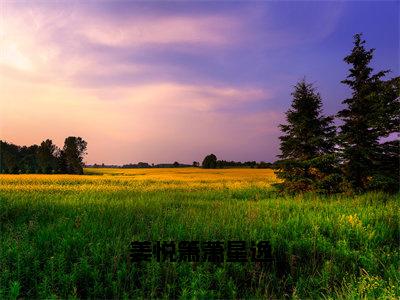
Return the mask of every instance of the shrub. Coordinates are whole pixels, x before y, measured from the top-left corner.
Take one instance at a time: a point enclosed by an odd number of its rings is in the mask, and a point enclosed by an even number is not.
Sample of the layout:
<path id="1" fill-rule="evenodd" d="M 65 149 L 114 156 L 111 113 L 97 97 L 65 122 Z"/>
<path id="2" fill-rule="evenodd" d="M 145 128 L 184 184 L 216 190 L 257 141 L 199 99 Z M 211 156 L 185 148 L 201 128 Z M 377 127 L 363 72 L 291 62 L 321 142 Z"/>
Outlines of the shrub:
<path id="1" fill-rule="evenodd" d="M 278 178 L 283 179 L 283 183 L 276 184 L 275 187 L 282 191 L 283 190 L 290 193 L 314 191 L 321 193 L 329 193 L 327 194 L 336 193 L 342 191 L 342 185 L 344 180 L 339 168 L 338 158 L 333 154 L 327 154 L 308 160 L 301 161 L 291 160 L 282 160 L 277 163 L 279 170 L 277 173 Z"/>
<path id="2" fill-rule="evenodd" d="M 379 174 L 377 174 L 372 176 L 368 182 L 367 188 L 370 190 L 380 190 L 393 193 L 398 192 L 400 187 L 399 185 L 399 181 L 392 177 L 387 176 Z"/>

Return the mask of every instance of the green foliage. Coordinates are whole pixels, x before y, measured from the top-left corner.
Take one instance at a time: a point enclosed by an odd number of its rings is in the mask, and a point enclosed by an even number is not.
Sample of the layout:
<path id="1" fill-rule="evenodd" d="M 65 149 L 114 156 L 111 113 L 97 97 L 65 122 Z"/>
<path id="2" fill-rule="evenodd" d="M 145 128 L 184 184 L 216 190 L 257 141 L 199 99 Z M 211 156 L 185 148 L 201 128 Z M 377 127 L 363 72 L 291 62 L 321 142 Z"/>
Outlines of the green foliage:
<path id="1" fill-rule="evenodd" d="M 64 144 L 62 155 L 65 161 L 66 165 L 66 172 L 72 174 L 83 174 L 83 167 L 84 165 L 83 160 L 85 153 L 86 155 L 87 142 L 80 137 L 75 137 L 71 136 L 66 138 Z"/>
<path id="2" fill-rule="evenodd" d="M 400 180 L 400 142 L 398 139 L 391 141 L 385 142 L 380 144 L 378 148 L 379 152 L 373 162 L 374 164 L 373 168 L 370 174 L 372 177 L 372 181 L 370 177 L 369 177 L 367 189 L 371 189 L 375 190 L 379 189 L 385 191 L 396 192 L 400 190 L 399 182 Z"/>
<path id="3" fill-rule="evenodd" d="M 362 40 L 361 34 L 354 35 L 354 46 L 351 53 L 343 59 L 345 62 L 351 65 L 347 78 L 341 82 L 347 84 L 352 90 L 352 97 L 342 101 L 347 106 L 338 113 L 338 117 L 343 121 L 339 137 L 341 149 L 341 155 L 343 159 L 343 168 L 347 179 L 355 190 L 365 191 L 372 185 L 369 183 L 371 175 L 379 175 L 383 170 L 382 165 L 386 159 L 382 152 L 384 146 L 380 145 L 380 140 L 398 129 L 400 116 L 399 111 L 398 90 L 399 92 L 399 78 L 385 82 L 380 79 L 390 71 L 381 71 L 375 74 L 371 74 L 373 70 L 369 65 L 373 57 L 374 49 L 365 49 L 365 40 Z M 398 166 L 398 161 L 393 163 Z M 374 183 L 373 186 L 378 187 Z"/>
<path id="4" fill-rule="evenodd" d="M 292 193 L 313 191 L 321 193 L 336 193 L 342 191 L 344 178 L 343 177 L 338 166 L 338 160 L 336 154 L 326 154 L 307 160 L 282 160 L 277 163 L 277 176 L 285 181 L 275 185 L 281 191 Z"/>
<path id="5" fill-rule="evenodd" d="M 47 140 L 42 142 L 37 151 L 37 161 L 40 173 L 43 173 L 48 174 L 54 172 L 57 168 L 57 151 L 59 151 L 56 145 L 54 145 L 52 141 L 48 139 Z"/>
<path id="6" fill-rule="evenodd" d="M 354 46 L 351 53 L 343 59 L 351 66 L 348 77 L 342 83 L 347 84 L 352 90 L 352 97 L 341 102 L 347 106 L 336 115 L 343 121 L 338 138 L 335 138 L 335 128 L 331 125 L 332 117 L 321 117 L 321 98 L 312 86 L 303 80 L 294 87 L 292 107 L 286 114 L 287 124 L 280 126 L 284 134 L 280 137 L 281 161 L 276 165 L 279 169 L 278 177 L 285 181 L 278 185 L 279 189 L 294 192 L 316 191 L 332 193 L 341 191 L 352 192 L 360 192 L 368 190 L 382 190 L 392 192 L 399 192 L 399 182 L 400 166 L 399 155 L 400 151 L 399 140 L 387 140 L 392 135 L 398 133 L 400 122 L 400 76 L 383 82 L 382 78 L 390 71 L 381 71 L 372 75 L 373 70 L 369 65 L 373 57 L 374 48 L 367 50 L 360 34 L 355 34 L 354 39 Z M 338 143 L 338 149 L 334 148 Z"/>
<path id="7" fill-rule="evenodd" d="M 65 140 L 65 144 L 63 150 L 61 150 L 48 139 L 42 142 L 40 146 L 36 145 L 28 146 L 19 146 L 5 142 L 0 140 L 0 173 L 20 174 L 21 173 L 38 173 L 45 174 L 60 173 L 83 174 L 83 158 L 86 152 L 87 143 L 80 137 L 69 137 Z"/>
<path id="8" fill-rule="evenodd" d="M 377 174 L 372 176 L 371 176 L 370 180 L 369 178 L 367 189 L 372 190 L 380 190 L 390 192 L 398 192 L 399 190 L 399 184 L 398 177 L 394 176 L 386 176 L 381 174 Z"/>
<path id="9" fill-rule="evenodd" d="M 295 86 L 295 90 L 292 94 L 293 98 L 292 106 L 286 114 L 287 124 L 280 126 L 285 135 L 280 137 L 281 143 L 280 148 L 282 153 L 280 156 L 282 160 L 277 162 L 278 173 L 277 176 L 285 181 L 276 187 L 287 192 L 298 192 L 315 191 L 332 193 L 337 192 L 341 181 L 340 175 L 337 166 L 338 161 L 335 155 L 333 155 L 335 142 L 335 128 L 332 124 L 332 117 L 326 117 L 322 116 L 322 104 L 320 95 L 316 92 L 312 85 L 302 80 Z"/>
<path id="10" fill-rule="evenodd" d="M 86 191 L 18 192 L 0 191 L 0 293 L 2 299 L 15 298 L 217 298 L 363 298 L 396 298 L 400 297 L 398 266 L 398 240 L 400 224 L 398 195 L 389 195 L 382 193 L 370 193 L 349 198 L 343 195 L 325 196 L 310 194 L 299 196 L 281 196 L 261 188 L 247 188 L 242 190 L 220 189 L 205 189 L 188 192 L 177 189 L 146 191 L 124 190 L 110 192 Z M 129 261 L 129 245 L 132 240 L 231 240 L 235 239 L 249 241 L 270 240 L 275 263 L 267 266 L 225 262 L 220 265 L 208 263 L 169 263 L 146 262 L 137 265 Z M 259 195 L 255 202 L 254 195 Z"/>
<path id="11" fill-rule="evenodd" d="M 11 174 L 14 173 L 18 173 L 19 169 L 18 163 L 19 157 L 19 147 L 15 145 L 0 140 L 0 167 L 1 173 Z"/>
<path id="12" fill-rule="evenodd" d="M 380 137 L 386 137 L 393 133 L 399 132 L 400 120 L 400 76 L 385 81 L 379 80 L 375 89 L 371 91 L 369 97 L 372 101 L 371 105 L 371 109 L 374 113 L 370 115 L 371 119 L 370 122 L 378 133 Z"/>
<path id="13" fill-rule="evenodd" d="M 281 142 L 280 147 L 281 153 L 280 158 L 294 160 L 306 160 L 314 158 L 321 155 L 333 152 L 335 143 L 335 127 L 332 125 L 333 117 L 329 116 L 327 117 L 322 115 L 322 103 L 320 95 L 315 90 L 312 84 L 308 83 L 304 79 L 296 85 L 293 94 L 292 92 L 293 99 L 291 108 L 287 111 L 286 116 L 287 124 L 279 125 L 284 135 L 280 137 Z"/>

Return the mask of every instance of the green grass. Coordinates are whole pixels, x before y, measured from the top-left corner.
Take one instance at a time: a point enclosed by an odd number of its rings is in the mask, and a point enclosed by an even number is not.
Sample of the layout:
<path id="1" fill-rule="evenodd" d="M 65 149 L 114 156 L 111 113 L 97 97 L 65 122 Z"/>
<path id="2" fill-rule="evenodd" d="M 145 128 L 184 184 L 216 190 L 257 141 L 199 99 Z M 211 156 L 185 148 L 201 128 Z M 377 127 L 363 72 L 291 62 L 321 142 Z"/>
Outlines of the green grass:
<path id="1" fill-rule="evenodd" d="M 95 191 L 46 191 L 0 190 L 0 298 L 135 298 L 139 297 L 154 298 L 266 298 L 298 297 L 303 298 L 400 298 L 399 253 L 399 195 L 391 196 L 380 193 L 371 193 L 354 197 L 338 196 L 324 197 L 311 194 L 294 197 L 281 196 L 265 188 L 247 187 L 239 189 L 186 190 L 182 189 Z M 130 263 L 129 258 L 129 245 L 132 240 L 201 240 L 223 240 L 270 241 L 275 262 L 264 266 L 253 263 L 226 263 L 219 265 L 210 263 L 158 262 Z"/>

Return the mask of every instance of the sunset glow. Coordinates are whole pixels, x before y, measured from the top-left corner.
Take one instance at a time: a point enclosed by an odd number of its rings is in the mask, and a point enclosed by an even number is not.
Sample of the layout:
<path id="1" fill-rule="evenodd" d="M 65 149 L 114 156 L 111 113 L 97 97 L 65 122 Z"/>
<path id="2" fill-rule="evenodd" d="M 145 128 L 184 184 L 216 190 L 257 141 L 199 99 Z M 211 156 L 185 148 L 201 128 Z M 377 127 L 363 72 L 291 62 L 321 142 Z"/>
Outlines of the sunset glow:
<path id="1" fill-rule="evenodd" d="M 351 92 L 339 82 L 345 78 L 347 66 L 341 61 L 351 48 L 352 34 L 362 31 L 371 47 L 377 48 L 375 62 L 377 70 L 391 68 L 391 78 L 399 73 L 398 50 L 399 23 L 398 14 L 399 2 L 231 2 L 227 3 L 189 2 L 111 2 L 95 1 L 83 4 L 79 1 L 49 2 L 5 2 L 1 3 L 0 44 L 0 138 L 21 145 L 39 144 L 43 139 L 50 138 L 61 147 L 64 138 L 71 135 L 83 137 L 88 143 L 87 163 L 119 164 L 142 161 L 153 163 L 178 161 L 185 163 L 200 160 L 209 152 L 227 160 L 255 160 L 274 161 L 278 152 L 279 124 L 284 121 L 284 112 L 288 109 L 293 85 L 304 76 L 315 83 L 321 93 L 327 113 L 334 114 L 340 107 L 340 103 Z"/>

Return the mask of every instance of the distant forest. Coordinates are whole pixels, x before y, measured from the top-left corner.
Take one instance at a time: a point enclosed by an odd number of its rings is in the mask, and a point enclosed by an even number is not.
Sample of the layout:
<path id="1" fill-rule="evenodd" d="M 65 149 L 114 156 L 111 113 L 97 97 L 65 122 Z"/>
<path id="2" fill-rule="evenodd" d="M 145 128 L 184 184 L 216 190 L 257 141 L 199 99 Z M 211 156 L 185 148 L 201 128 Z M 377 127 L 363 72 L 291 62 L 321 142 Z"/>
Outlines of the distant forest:
<path id="1" fill-rule="evenodd" d="M 28 173 L 51 174 L 83 174 L 83 167 L 102 168 L 172 168 L 193 167 L 214 168 L 244 167 L 249 168 L 271 168 L 273 164 L 265 162 L 259 162 L 253 161 L 241 162 L 218 160 L 214 154 L 206 156 L 202 164 L 196 161 L 191 164 L 183 164 L 176 161 L 173 163 L 151 164 L 145 162 L 133 163 L 121 165 L 111 165 L 101 164 L 85 165 L 83 161 L 87 147 L 87 142 L 80 137 L 71 137 L 65 138 L 64 147 L 60 149 L 49 139 L 43 141 L 40 145 L 20 146 L 10 143 L 4 141 L 0 141 L 0 173 L 7 174 L 24 174 Z"/>
<path id="2" fill-rule="evenodd" d="M 19 146 L 0 140 L 0 173 L 18 174 L 21 173 L 37 173 L 50 174 L 54 173 L 65 174 L 83 174 L 83 160 L 87 147 L 87 142 L 80 137 L 75 137 L 71 136 L 66 138 L 62 149 L 58 148 L 50 139 L 45 140 L 39 145 L 23 146 Z"/>
<path id="3" fill-rule="evenodd" d="M 121 165 L 112 165 L 100 164 L 86 165 L 87 167 L 98 168 L 177 168 L 192 167 L 215 168 L 243 167 L 250 168 L 270 168 L 274 165 L 271 163 L 261 161 L 261 162 L 252 161 L 240 162 L 232 161 L 218 160 L 214 154 L 210 154 L 215 157 L 215 161 L 211 162 L 207 161 L 211 155 L 206 156 L 201 166 L 199 162 L 195 161 L 191 164 L 183 164 L 176 161 L 173 163 L 150 164 L 146 162 L 140 162 L 136 164 L 133 163 Z"/>

